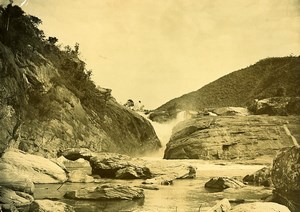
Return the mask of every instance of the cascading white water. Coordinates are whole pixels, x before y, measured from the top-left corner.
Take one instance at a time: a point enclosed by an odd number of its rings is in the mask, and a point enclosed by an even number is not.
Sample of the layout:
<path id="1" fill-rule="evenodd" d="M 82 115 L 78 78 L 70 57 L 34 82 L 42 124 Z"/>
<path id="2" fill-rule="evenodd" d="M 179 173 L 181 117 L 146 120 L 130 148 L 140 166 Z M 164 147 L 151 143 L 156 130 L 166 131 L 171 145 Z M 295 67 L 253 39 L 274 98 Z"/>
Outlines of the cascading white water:
<path id="1" fill-rule="evenodd" d="M 151 157 L 159 158 L 163 158 L 164 151 L 166 147 L 166 145 L 169 141 L 172 134 L 172 130 L 175 125 L 182 121 L 183 121 L 189 117 L 187 117 L 187 113 L 186 111 L 182 111 L 178 113 L 176 119 L 170 121 L 165 123 L 160 123 L 149 120 L 151 123 L 160 141 L 161 141 L 162 147 L 156 154 L 151 155 Z"/>

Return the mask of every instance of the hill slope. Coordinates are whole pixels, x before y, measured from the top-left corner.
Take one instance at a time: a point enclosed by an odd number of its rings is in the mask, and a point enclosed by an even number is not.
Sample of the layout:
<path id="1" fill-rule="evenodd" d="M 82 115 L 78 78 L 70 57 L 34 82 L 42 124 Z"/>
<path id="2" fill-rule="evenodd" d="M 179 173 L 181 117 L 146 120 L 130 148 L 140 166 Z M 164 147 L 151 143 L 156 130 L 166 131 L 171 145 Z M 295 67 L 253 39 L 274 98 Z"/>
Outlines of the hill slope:
<path id="1" fill-rule="evenodd" d="M 198 90 L 184 95 L 178 98 L 173 99 L 156 109 L 156 111 L 163 111 L 174 110 L 174 108 L 184 110 L 200 110 L 204 108 L 235 106 L 245 106 L 250 101 L 254 99 L 261 99 L 280 95 L 293 96 L 300 96 L 300 91 L 299 87 L 300 81 L 300 57 L 284 57 L 280 58 L 270 58 L 264 59 L 248 67 L 231 73 L 222 77 Z"/>
<path id="2" fill-rule="evenodd" d="M 124 153 L 134 155 L 156 150 L 160 147 L 160 143 L 151 124 L 144 118 L 130 110 L 118 104 L 111 95 L 111 89 L 97 88 L 91 79 L 91 72 L 85 68 L 85 63 L 78 58 L 79 45 L 75 45 L 74 49 L 68 46 L 63 50 L 56 45 L 57 39 L 53 37 L 45 38 L 44 34 L 37 26 L 42 22 L 39 18 L 24 14 L 21 8 L 10 4 L 6 8 L 0 7 L 0 153 L 5 149 L 12 147 L 18 148 L 24 151 L 49 156 L 54 156 L 63 149 L 71 147 L 84 147 L 96 151 L 106 151 Z"/>

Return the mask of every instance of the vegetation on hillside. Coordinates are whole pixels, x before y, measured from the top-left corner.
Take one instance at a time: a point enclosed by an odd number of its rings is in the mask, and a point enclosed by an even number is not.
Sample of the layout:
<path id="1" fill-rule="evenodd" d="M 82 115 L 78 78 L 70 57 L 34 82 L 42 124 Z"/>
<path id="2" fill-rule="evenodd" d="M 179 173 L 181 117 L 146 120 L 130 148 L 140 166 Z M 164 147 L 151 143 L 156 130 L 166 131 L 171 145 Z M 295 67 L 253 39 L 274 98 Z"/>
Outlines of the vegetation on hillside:
<path id="1" fill-rule="evenodd" d="M 290 97 L 300 96 L 300 57 L 288 56 L 290 57 L 272 58 L 267 58 L 260 61 L 255 64 L 243 69 L 231 73 L 205 86 L 198 90 L 184 95 L 178 98 L 173 99 L 155 110 L 158 111 L 167 111 L 176 105 L 177 109 L 200 110 L 207 108 L 233 106 L 246 106 L 248 102 L 257 99 L 261 99 L 278 96 L 292 96 Z"/>
<path id="2" fill-rule="evenodd" d="M 0 42 L 10 49 L 18 60 L 25 66 L 29 66 L 28 61 L 30 61 L 38 65 L 43 65 L 50 61 L 58 71 L 60 75 L 52 80 L 55 85 L 65 86 L 80 99 L 81 103 L 85 106 L 93 109 L 99 112 L 103 112 L 106 104 L 106 97 L 96 87 L 94 83 L 91 79 L 92 72 L 86 68 L 86 64 L 81 60 L 79 58 L 79 43 L 75 44 L 74 48 L 67 46 L 63 48 L 57 44 L 59 40 L 55 37 L 46 37 L 43 31 L 38 28 L 42 21 L 37 17 L 26 14 L 19 6 L 10 4 L 4 7 L 0 5 Z M 41 118 L 45 118 L 47 116 L 51 116 L 51 111 L 55 111 L 55 108 L 51 108 L 51 102 L 55 99 L 55 95 L 50 91 L 46 93 L 40 92 L 39 84 L 33 83 L 34 87 L 26 92 L 24 91 L 23 95 L 28 95 L 28 105 L 29 109 L 27 115 Z M 22 103 L 18 102 L 12 102 L 16 109 Z M 50 107 L 45 107 L 46 104 Z"/>

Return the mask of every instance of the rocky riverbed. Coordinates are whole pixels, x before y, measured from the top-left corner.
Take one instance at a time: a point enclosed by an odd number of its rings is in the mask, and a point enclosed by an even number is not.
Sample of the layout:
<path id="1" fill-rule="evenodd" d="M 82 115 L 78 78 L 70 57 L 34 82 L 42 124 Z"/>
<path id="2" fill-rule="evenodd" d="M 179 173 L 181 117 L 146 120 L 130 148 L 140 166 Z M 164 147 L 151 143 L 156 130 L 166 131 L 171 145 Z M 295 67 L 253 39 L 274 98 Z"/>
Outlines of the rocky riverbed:
<path id="1" fill-rule="evenodd" d="M 271 184 L 262 186 L 260 179 L 255 186 L 245 180 L 245 176 L 253 174 L 253 179 L 270 178 L 266 171 L 255 172 L 265 167 L 265 165 L 245 164 L 237 164 L 233 162 L 220 160 L 214 161 L 192 160 L 165 160 L 157 158 L 134 158 L 114 153 L 97 153 L 84 149 L 68 149 L 57 159 L 51 160 L 28 154 L 21 151 L 12 149 L 5 152 L 0 161 L 1 167 L 9 167 L 3 172 L 12 174 L 1 175 L 0 182 L 0 198 L 2 210 L 15 211 L 124 211 L 220 211 L 250 211 L 254 208 L 271 208 L 265 211 L 290 211 L 284 206 L 269 202 L 274 198 L 274 188 Z M 284 151 L 283 155 L 288 154 L 287 159 L 292 155 L 294 167 L 299 157 L 299 149 L 290 149 L 291 153 Z M 280 181 L 280 174 L 273 177 L 277 185 L 283 185 Z M 111 175 L 99 176 L 100 172 L 109 173 Z M 291 181 L 295 186 L 297 192 L 297 180 Z M 291 174 L 297 174 L 297 169 L 292 169 Z M 43 164 L 39 164 L 41 160 L 45 160 Z M 275 160 L 278 165 L 282 154 L 279 160 Z M 276 194 L 285 195 L 278 191 Z M 68 161 L 65 157 L 73 159 Z"/>

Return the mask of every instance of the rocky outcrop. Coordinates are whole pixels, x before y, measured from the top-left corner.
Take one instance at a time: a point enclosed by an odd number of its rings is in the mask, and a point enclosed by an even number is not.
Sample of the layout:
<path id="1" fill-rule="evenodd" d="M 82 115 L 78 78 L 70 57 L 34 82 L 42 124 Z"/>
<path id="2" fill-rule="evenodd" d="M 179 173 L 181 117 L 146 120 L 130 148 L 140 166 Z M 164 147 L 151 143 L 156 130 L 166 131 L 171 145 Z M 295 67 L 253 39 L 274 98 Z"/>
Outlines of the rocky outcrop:
<path id="1" fill-rule="evenodd" d="M 205 188 L 220 190 L 223 190 L 229 188 L 235 188 L 233 189 L 241 188 L 245 186 L 244 183 L 243 183 L 238 180 L 233 178 L 223 177 L 216 177 L 211 179 L 206 183 L 205 184 Z"/>
<path id="2" fill-rule="evenodd" d="M 59 212 L 75 212 L 75 211 L 72 206 L 69 205 L 61 202 L 48 200 L 35 200 L 30 206 L 30 211 L 33 212 L 54 212 L 52 211 Z"/>
<path id="3" fill-rule="evenodd" d="M 110 89 L 97 89 L 85 73 L 84 62 L 80 61 L 75 55 L 68 55 L 64 52 L 56 52 L 56 60 L 51 60 L 52 57 L 45 57 L 36 51 L 32 53 L 32 58 L 24 55 L 14 53 L 7 47 L 0 42 L 0 142 L 0 152 L 9 147 L 18 148 L 26 152 L 42 155 L 48 157 L 55 157 L 60 150 L 72 147 L 86 147 L 94 151 L 115 152 L 137 155 L 158 150 L 161 145 L 150 122 L 138 114 L 118 104 L 110 94 Z"/>
<path id="4" fill-rule="evenodd" d="M 0 160 L 0 166 L 5 168 L 0 172 L 5 174 L 1 176 L 5 176 L 10 174 L 10 180 L 8 179 L 13 185 L 15 180 L 23 182 L 25 177 L 30 180 L 24 185 L 29 185 L 24 187 L 24 191 L 31 190 L 31 185 L 30 181 L 34 183 L 55 183 L 66 182 L 67 178 L 65 171 L 59 166 L 55 163 L 48 159 L 44 158 L 40 156 L 33 155 L 23 152 L 19 150 L 7 150 L 2 156 Z M 17 187 L 19 185 L 14 185 Z"/>
<path id="5" fill-rule="evenodd" d="M 299 117 L 282 117 L 254 116 L 219 116 L 217 117 L 204 117 L 191 119 L 181 122 L 173 128 L 172 135 L 168 144 L 167 145 L 164 156 L 165 159 L 253 159 L 260 156 L 270 156 L 270 160 L 276 153 L 276 151 L 284 147 L 291 146 L 295 143 L 290 135 L 286 130 L 286 128 L 290 129 L 292 134 L 299 137 Z"/>
<path id="6" fill-rule="evenodd" d="M 300 148 L 294 147 L 286 148 L 281 151 L 274 160 L 273 163 L 271 178 L 275 188 L 274 195 L 274 201 L 286 205 L 292 212 L 300 211 L 300 202 L 299 198 L 300 194 Z"/>
<path id="7" fill-rule="evenodd" d="M 295 114 L 299 115 L 300 113 L 300 97 L 271 97 L 273 98 L 269 98 L 260 100 L 256 100 L 252 102 L 249 106 L 249 110 L 251 110 L 254 114 L 258 114 L 279 115 L 291 115 Z"/>
<path id="8" fill-rule="evenodd" d="M 0 207 L 0 211 L 2 211 L 1 209 L 4 209 L 3 211 L 7 211 L 5 209 L 10 209 L 12 211 L 28 211 L 30 205 L 33 201 L 34 200 L 32 196 L 28 194 L 22 192 L 14 191 L 10 189 L 3 187 L 0 186 Z"/>
<path id="9" fill-rule="evenodd" d="M 271 168 L 269 167 L 265 167 L 261 169 L 250 175 L 246 175 L 243 179 L 243 180 L 244 183 L 248 183 L 256 185 L 261 185 L 267 187 L 271 186 L 272 183 L 271 178 Z"/>
<path id="10" fill-rule="evenodd" d="M 290 210 L 286 207 L 282 205 L 276 203 L 266 202 L 257 202 L 253 203 L 247 203 L 238 205 L 232 208 L 234 209 L 230 210 L 232 212 L 262 212 L 260 211 L 269 212 L 290 212 Z"/>
<path id="11" fill-rule="evenodd" d="M 121 185 L 117 185 L 105 184 L 94 188 L 88 188 L 72 191 L 68 191 L 65 195 L 66 198 L 73 199 L 98 200 L 130 200 L 144 198 L 144 194 L 143 189 L 139 188 Z"/>

